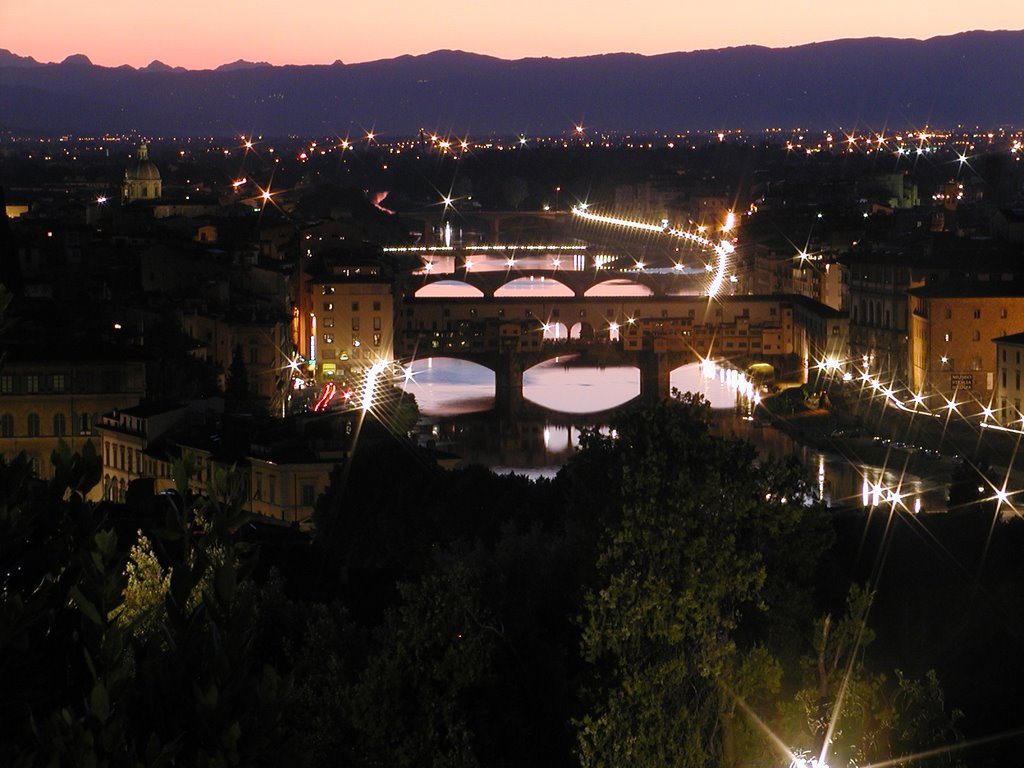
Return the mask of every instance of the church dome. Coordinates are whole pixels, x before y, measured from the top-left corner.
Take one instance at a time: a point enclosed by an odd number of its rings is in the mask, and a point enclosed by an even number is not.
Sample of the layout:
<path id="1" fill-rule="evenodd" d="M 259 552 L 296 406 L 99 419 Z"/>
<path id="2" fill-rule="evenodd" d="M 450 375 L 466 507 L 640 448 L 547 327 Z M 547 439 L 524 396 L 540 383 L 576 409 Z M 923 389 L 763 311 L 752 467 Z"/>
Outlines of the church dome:
<path id="1" fill-rule="evenodd" d="M 158 168 L 149 160 L 147 145 L 143 144 L 139 146 L 135 164 L 130 164 L 126 169 L 122 189 L 122 200 L 127 203 L 138 201 L 150 201 L 157 200 L 161 197 L 162 187 L 161 177 Z"/>
<path id="2" fill-rule="evenodd" d="M 153 181 L 160 180 L 161 176 L 155 164 L 148 160 L 148 147 L 144 144 L 139 147 L 136 165 L 127 167 L 125 174 L 125 181 Z"/>

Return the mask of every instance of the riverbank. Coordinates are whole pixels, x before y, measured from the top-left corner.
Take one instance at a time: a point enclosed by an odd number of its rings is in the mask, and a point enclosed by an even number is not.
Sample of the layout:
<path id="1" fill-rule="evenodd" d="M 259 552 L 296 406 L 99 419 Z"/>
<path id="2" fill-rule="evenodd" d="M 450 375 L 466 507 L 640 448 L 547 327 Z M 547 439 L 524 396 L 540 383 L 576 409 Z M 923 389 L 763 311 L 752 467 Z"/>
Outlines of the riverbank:
<path id="1" fill-rule="evenodd" d="M 792 410 L 792 402 L 783 402 L 786 412 L 772 406 L 774 398 L 767 398 L 757 413 L 798 442 L 839 455 L 852 462 L 886 467 L 896 472 L 912 474 L 936 482 L 948 484 L 955 469 L 963 463 L 985 468 L 988 480 L 993 488 L 1024 485 L 1024 474 L 1017 461 L 1020 436 L 980 428 L 976 420 L 969 421 L 954 413 L 943 413 L 938 416 L 919 413 L 909 413 L 851 385 L 835 386 L 821 399 L 827 407 L 808 407 Z"/>

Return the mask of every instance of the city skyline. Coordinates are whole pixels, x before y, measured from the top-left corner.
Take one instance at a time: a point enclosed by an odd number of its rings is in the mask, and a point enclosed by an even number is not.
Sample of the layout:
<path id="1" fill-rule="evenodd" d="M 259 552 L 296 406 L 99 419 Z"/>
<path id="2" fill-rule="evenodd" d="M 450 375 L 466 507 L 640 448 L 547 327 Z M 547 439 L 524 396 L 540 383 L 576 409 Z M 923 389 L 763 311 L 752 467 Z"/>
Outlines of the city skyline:
<path id="1" fill-rule="evenodd" d="M 545 57 L 562 58 L 620 52 L 648 55 L 753 45 L 784 47 L 845 38 L 882 37 L 922 39 L 975 30 L 1024 29 L 1024 7 L 1004 1 L 988 4 L 965 19 L 951 2 L 931 3 L 925 14 L 915 4 L 894 6 L 874 0 L 857 5 L 857 14 L 822 14 L 817 4 L 804 0 L 780 10 L 747 0 L 734 4 L 727 18 L 711 5 L 693 8 L 659 2 L 634 15 L 605 0 L 579 8 L 575 3 L 551 7 L 534 0 L 525 0 L 511 9 L 441 9 L 427 13 L 406 0 L 390 5 L 385 15 L 372 5 L 337 6 L 314 2 L 305 12 L 284 14 L 267 0 L 253 0 L 243 12 L 229 4 L 181 0 L 174 15 L 117 0 L 96 7 L 60 0 L 43 6 L 8 5 L 0 9 L 0 47 L 43 62 L 60 61 L 70 55 L 85 54 L 95 65 L 143 67 L 155 60 L 190 69 L 209 69 L 240 59 L 282 65 L 357 63 L 446 49 L 463 50 L 505 59 Z"/>

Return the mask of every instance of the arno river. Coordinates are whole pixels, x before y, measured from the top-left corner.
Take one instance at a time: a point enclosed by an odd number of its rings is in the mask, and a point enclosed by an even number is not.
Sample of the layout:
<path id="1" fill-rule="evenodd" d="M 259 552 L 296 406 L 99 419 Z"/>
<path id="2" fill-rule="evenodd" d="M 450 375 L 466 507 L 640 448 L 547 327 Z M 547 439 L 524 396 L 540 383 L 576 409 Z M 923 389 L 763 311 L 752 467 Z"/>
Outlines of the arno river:
<path id="1" fill-rule="evenodd" d="M 553 476 L 568 459 L 578 442 L 580 428 L 603 425 L 592 414 L 605 413 L 640 394 L 639 370 L 629 367 L 573 367 L 557 359 L 531 369 L 524 376 L 524 397 L 537 406 L 525 417 L 502 421 L 493 411 L 494 374 L 485 368 L 457 360 L 438 358 L 416 362 L 413 379 L 404 388 L 415 395 L 424 419 L 420 440 L 461 457 L 465 462 L 482 464 L 498 472 L 515 472 L 533 477 Z M 681 390 L 702 393 L 715 409 L 717 430 L 724 436 L 734 435 L 751 441 L 763 455 L 786 456 L 795 454 L 806 468 L 811 485 L 830 506 L 855 507 L 873 504 L 885 505 L 890 492 L 897 489 L 906 508 L 934 512 L 945 511 L 945 484 L 931 482 L 870 465 L 860 464 L 801 445 L 782 432 L 744 418 L 737 408 L 736 391 L 726 382 L 704 376 L 696 363 L 673 371 L 670 385 Z"/>

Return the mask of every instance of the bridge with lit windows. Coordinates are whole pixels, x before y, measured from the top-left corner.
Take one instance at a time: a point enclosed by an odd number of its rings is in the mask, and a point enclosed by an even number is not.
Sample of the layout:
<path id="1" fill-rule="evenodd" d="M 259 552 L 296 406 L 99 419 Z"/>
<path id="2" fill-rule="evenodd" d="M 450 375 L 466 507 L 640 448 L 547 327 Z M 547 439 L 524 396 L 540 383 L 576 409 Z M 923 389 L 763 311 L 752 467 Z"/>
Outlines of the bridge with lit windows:
<path id="1" fill-rule="evenodd" d="M 410 290 L 399 301 L 395 326 L 395 356 L 401 359 L 452 357 L 480 364 L 495 372 L 497 406 L 513 410 L 522 400 L 523 371 L 555 357 L 584 354 L 601 364 L 634 366 L 641 372 L 641 397 L 652 401 L 668 396 L 670 373 L 680 366 L 706 358 L 727 359 L 742 368 L 756 362 L 772 364 L 779 378 L 804 380 L 808 363 L 846 340 L 838 331 L 843 319 L 839 312 L 799 296 L 723 296 L 713 300 L 701 295 L 506 296 L 424 297 Z"/>
<path id="2" fill-rule="evenodd" d="M 709 357 L 727 359 L 742 367 L 756 362 L 771 364 L 779 377 L 805 381 L 808 362 L 841 349 L 847 336 L 842 314 L 804 297 L 731 295 L 734 246 L 727 240 L 712 241 L 700 233 L 672 229 L 667 225 L 625 221 L 593 213 L 580 206 L 571 213 L 585 221 L 663 235 L 678 242 L 682 255 L 660 265 L 644 264 L 618 254 L 594 253 L 585 245 L 433 247 L 395 250 L 416 251 L 422 260 L 421 267 L 399 281 L 394 350 L 398 358 L 452 357 L 475 362 L 495 371 L 498 407 L 513 407 L 522 400 L 523 371 L 557 356 L 585 353 L 640 369 L 642 398 L 653 400 L 668 396 L 671 371 L 684 364 Z"/>

